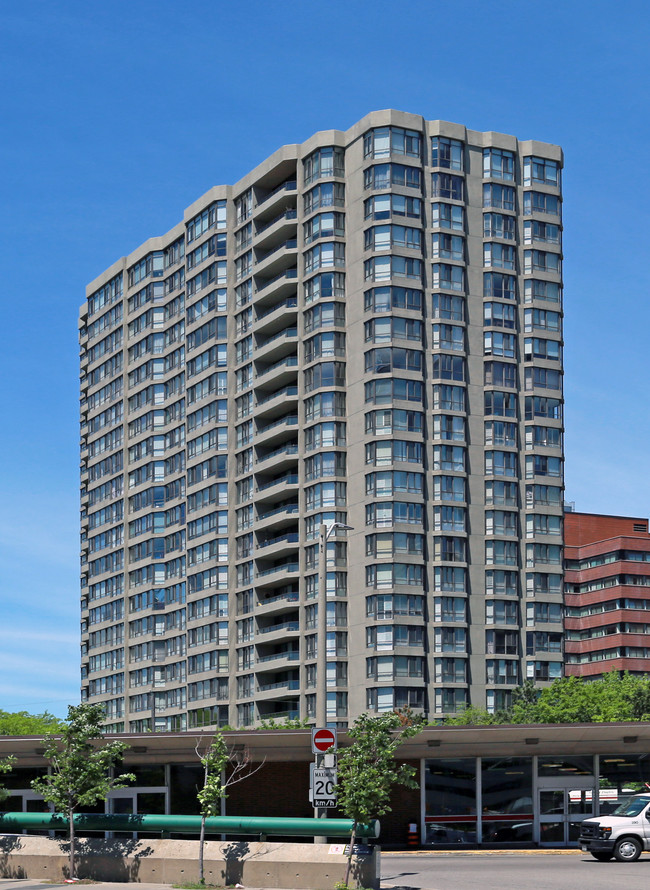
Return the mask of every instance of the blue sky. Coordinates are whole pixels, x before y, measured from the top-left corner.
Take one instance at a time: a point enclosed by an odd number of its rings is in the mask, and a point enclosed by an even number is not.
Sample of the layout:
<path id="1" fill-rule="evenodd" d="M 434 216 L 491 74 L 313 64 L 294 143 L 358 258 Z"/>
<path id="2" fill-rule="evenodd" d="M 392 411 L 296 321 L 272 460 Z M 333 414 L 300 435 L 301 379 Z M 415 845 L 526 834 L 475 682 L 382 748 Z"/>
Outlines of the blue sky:
<path id="1" fill-rule="evenodd" d="M 3 255 L 0 306 L 0 395 L 4 420 L 0 444 L 0 709 L 65 712 L 66 704 L 78 702 L 78 374 L 77 315 L 87 282 L 151 235 L 165 232 L 181 218 L 183 209 L 214 184 L 235 181 L 285 142 L 301 142 L 319 129 L 346 129 L 370 110 L 389 107 L 562 145 L 565 151 L 565 310 L 567 496 L 580 510 L 647 516 L 650 511 L 648 384 L 650 265 L 645 259 L 650 233 L 648 74 L 649 16 L 642 2 L 507 2 L 354 0 L 258 2 L 108 0 L 103 3 L 24 0 L 22 4 L 4 4 L 0 30 L 2 201 L 0 244 Z"/>

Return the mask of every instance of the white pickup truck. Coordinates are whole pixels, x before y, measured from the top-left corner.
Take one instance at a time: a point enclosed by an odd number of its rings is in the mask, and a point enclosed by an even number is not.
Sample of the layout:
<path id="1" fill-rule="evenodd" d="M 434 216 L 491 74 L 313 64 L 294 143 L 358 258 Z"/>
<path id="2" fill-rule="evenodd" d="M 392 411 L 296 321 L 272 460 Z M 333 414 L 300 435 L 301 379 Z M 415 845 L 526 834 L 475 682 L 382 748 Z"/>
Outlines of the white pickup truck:
<path id="1" fill-rule="evenodd" d="M 643 851 L 650 851 L 650 793 L 633 795 L 618 806 L 611 815 L 604 815 L 594 819 L 583 821 L 580 826 L 579 844 L 584 852 L 589 852 L 598 861 L 607 861 L 613 858 L 621 862 L 635 862 Z"/>

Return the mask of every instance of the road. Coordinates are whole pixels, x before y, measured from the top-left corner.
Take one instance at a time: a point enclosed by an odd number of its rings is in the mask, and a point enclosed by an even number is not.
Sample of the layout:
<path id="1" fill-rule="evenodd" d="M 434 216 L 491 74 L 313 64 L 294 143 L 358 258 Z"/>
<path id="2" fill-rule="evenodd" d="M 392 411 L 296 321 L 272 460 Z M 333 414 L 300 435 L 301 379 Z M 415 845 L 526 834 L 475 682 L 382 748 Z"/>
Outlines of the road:
<path id="1" fill-rule="evenodd" d="M 558 853 L 554 852 L 506 853 L 500 851 L 492 853 L 481 852 L 460 854 L 448 853 L 398 855 L 382 853 L 382 890 L 393 888 L 412 888 L 416 890 L 466 890 L 478 887 L 482 890 L 574 890 L 578 887 L 587 887 L 592 890 L 626 890 L 650 886 L 650 855 L 643 855 L 636 863 L 598 862 L 589 855 L 578 852 Z"/>

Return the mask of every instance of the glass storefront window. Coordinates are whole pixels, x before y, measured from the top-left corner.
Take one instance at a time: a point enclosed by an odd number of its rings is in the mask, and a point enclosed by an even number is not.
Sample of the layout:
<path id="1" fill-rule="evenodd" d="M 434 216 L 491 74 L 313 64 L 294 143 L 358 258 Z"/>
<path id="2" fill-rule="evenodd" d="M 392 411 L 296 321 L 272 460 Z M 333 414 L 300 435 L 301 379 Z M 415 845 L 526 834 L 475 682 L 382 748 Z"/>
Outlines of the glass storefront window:
<path id="1" fill-rule="evenodd" d="M 611 814 L 615 808 L 635 794 L 648 791 L 650 784 L 650 755 L 646 754 L 634 755 L 600 755 L 599 762 L 599 780 L 600 814 Z"/>
<path id="2" fill-rule="evenodd" d="M 539 757 L 538 762 L 538 775 L 541 777 L 563 777 L 568 778 L 579 775 L 588 776 L 592 776 L 594 771 L 593 764 L 593 756 L 561 756 L 556 758 L 552 757 Z"/>
<path id="3" fill-rule="evenodd" d="M 427 760 L 425 772 L 425 814 L 426 830 L 425 843 L 436 845 L 463 844 L 461 843 L 475 844 L 477 839 L 476 814 L 476 758 Z"/>
<path id="4" fill-rule="evenodd" d="M 481 765 L 482 805 L 482 839 L 484 843 L 492 843 L 522 841 L 533 841 L 532 759 L 527 758 L 484 758 Z"/>

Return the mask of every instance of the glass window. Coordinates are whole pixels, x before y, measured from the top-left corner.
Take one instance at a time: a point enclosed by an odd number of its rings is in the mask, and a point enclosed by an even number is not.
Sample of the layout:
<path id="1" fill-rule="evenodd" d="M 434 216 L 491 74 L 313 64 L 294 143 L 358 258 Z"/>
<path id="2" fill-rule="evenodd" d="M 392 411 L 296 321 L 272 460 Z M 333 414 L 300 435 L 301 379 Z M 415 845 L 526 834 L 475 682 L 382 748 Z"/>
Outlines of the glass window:
<path id="1" fill-rule="evenodd" d="M 463 144 L 461 141 L 440 136 L 432 137 L 431 144 L 431 166 L 448 168 L 455 170 L 463 170 Z"/>
<path id="2" fill-rule="evenodd" d="M 448 846 L 463 843 L 476 843 L 476 758 L 446 759 L 427 760 L 425 766 L 425 819 L 427 844 Z M 435 709 L 437 713 L 453 713 L 462 709 L 466 701 L 466 690 L 462 689 L 436 689 Z"/>
<path id="3" fill-rule="evenodd" d="M 560 186 L 560 166 L 558 162 L 548 159 L 533 156 L 524 158 L 524 185 L 529 186 L 536 183 L 553 186 Z"/>
<path id="4" fill-rule="evenodd" d="M 483 174 L 484 178 L 494 178 L 504 180 L 514 180 L 514 153 L 510 151 L 496 148 L 487 148 L 483 150 Z"/>

